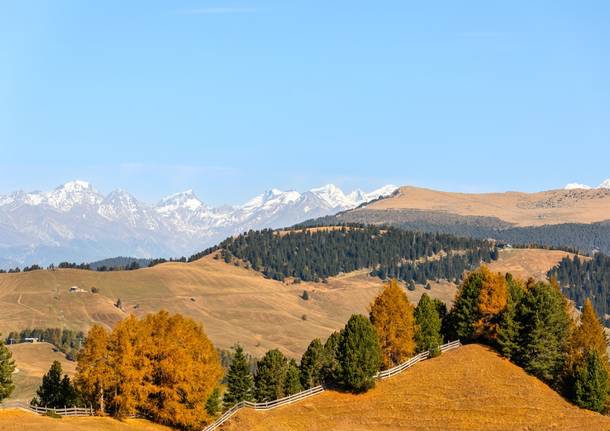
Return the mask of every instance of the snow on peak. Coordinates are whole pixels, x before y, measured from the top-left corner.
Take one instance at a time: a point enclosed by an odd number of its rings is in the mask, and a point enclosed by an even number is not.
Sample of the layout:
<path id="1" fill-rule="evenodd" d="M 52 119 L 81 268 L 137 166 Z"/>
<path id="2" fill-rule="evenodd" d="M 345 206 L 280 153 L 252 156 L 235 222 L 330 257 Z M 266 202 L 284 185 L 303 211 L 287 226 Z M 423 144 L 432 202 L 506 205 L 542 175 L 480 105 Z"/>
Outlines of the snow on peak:
<path id="1" fill-rule="evenodd" d="M 386 185 L 382 187 L 371 192 L 367 194 L 367 201 L 373 200 L 382 197 L 386 197 L 392 195 L 398 188 L 397 186 L 393 185 Z"/>
<path id="2" fill-rule="evenodd" d="M 253 198 L 240 207 L 240 209 L 246 212 L 251 212 L 258 209 L 269 209 L 281 205 L 285 205 L 296 202 L 301 198 L 301 193 L 294 191 L 282 191 L 278 189 L 271 189 Z"/>
<path id="3" fill-rule="evenodd" d="M 75 180 L 66 183 L 52 191 L 44 194 L 44 199 L 41 201 L 61 211 L 68 211 L 77 205 L 97 205 L 102 201 L 102 197 L 87 181 Z"/>
<path id="4" fill-rule="evenodd" d="M 205 206 L 203 203 L 195 194 L 192 189 L 188 190 L 170 195 L 162 199 L 156 206 L 156 210 L 160 213 L 165 214 L 173 212 L 181 209 L 193 212 Z"/>
<path id="5" fill-rule="evenodd" d="M 578 183 L 569 183 L 563 188 L 566 190 L 586 189 L 587 190 L 592 189 L 592 187 L 584 184 Z"/>
<path id="6" fill-rule="evenodd" d="M 606 179 L 597 187 L 600 189 L 610 189 L 610 179 Z"/>
<path id="7" fill-rule="evenodd" d="M 352 200 L 356 197 L 355 195 L 350 197 L 346 196 L 340 188 L 333 184 L 328 184 L 318 188 L 314 188 L 309 190 L 314 194 L 327 203 L 331 208 L 344 207 L 349 207 L 354 206 L 355 202 Z"/>

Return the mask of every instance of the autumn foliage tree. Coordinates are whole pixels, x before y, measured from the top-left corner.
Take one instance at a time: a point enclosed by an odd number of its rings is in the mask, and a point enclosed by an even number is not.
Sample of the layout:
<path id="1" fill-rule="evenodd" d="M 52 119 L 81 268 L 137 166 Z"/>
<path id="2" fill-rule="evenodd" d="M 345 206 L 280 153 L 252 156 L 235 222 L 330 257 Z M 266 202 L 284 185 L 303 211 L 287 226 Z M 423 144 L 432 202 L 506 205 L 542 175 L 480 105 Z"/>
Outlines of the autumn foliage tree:
<path id="1" fill-rule="evenodd" d="M 414 334 L 415 332 L 413 307 L 410 303 L 405 293 L 396 280 L 392 279 L 389 283 L 385 285 L 382 292 L 376 297 L 371 305 L 369 317 L 376 331 L 381 350 L 383 368 L 390 368 L 403 362 L 414 354 L 415 348 Z"/>
<path id="2" fill-rule="evenodd" d="M 571 335 L 566 359 L 565 372 L 565 384 L 567 395 L 579 405 L 586 408 L 600 412 L 604 410 L 608 396 L 608 379 L 610 372 L 606 347 L 608 342 L 603 327 L 597 316 L 590 300 L 586 299 L 583 308 L 580 322 Z"/>
<path id="3" fill-rule="evenodd" d="M 178 314 L 174 315 L 162 311 L 139 320 L 131 317 L 119 323 L 110 334 L 97 325 L 92 328 L 78 357 L 76 384 L 81 393 L 101 411 L 119 417 L 138 412 L 160 423 L 186 429 L 202 427 L 210 418 L 206 411 L 206 403 L 217 384 L 222 374 L 218 353 L 205 334 L 201 325 Z"/>

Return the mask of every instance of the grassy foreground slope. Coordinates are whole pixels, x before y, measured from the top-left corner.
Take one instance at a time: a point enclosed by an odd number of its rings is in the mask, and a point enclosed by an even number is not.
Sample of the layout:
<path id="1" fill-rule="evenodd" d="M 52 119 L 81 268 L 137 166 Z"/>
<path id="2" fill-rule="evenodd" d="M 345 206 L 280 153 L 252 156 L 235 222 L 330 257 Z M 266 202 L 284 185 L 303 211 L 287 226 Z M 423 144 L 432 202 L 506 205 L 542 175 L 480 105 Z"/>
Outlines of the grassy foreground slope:
<path id="1" fill-rule="evenodd" d="M 7 401 L 16 401 L 29 402 L 35 394 L 42 381 L 42 376 L 47 373 L 52 363 L 56 360 L 61 363 L 63 372 L 71 377 L 76 373 L 76 363 L 72 361 L 68 361 L 63 353 L 54 351 L 53 345 L 43 342 L 41 343 L 25 343 L 8 346 L 16 365 L 16 369 L 13 375 L 13 381 L 15 385 L 15 390 Z"/>
<path id="2" fill-rule="evenodd" d="M 64 417 L 60 419 L 55 419 L 34 414 L 19 410 L 0 410 L 0 430 L 5 431 L 32 431 L 36 430 L 55 431 L 136 431 L 170 431 L 170 428 L 155 424 L 145 420 L 137 419 L 128 419 L 122 422 L 111 418 L 93 417 Z"/>
<path id="3" fill-rule="evenodd" d="M 404 373 L 377 384 L 375 388 L 363 395 L 328 392 L 295 404 L 267 412 L 242 410 L 224 426 L 222 430 L 287 430 L 296 431 L 333 430 L 337 431 L 436 430 L 610 430 L 610 418 L 575 407 L 543 383 L 489 349 L 479 345 L 468 345 L 437 358 L 419 363 Z"/>

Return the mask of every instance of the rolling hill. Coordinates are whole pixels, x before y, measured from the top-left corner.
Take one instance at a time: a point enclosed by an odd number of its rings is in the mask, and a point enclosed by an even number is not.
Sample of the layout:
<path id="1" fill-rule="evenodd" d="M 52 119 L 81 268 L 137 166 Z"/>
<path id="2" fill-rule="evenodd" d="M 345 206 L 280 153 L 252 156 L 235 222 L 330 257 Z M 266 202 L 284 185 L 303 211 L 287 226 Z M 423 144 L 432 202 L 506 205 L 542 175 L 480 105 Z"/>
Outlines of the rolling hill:
<path id="1" fill-rule="evenodd" d="M 57 361 L 61 362 L 63 373 L 72 376 L 76 373 L 76 363 L 72 361 L 68 361 L 63 353 L 59 352 L 50 344 L 43 342 L 38 343 L 25 343 L 12 345 L 8 347 L 11 352 L 16 365 L 16 370 L 13 376 L 13 381 L 15 385 L 15 390 L 11 395 L 7 401 L 15 401 L 28 402 L 32 400 L 42 380 L 42 376 L 47 373 L 53 361 Z"/>
<path id="2" fill-rule="evenodd" d="M 298 430 L 368 431 L 395 430 L 532 430 L 574 430 L 579 429 L 610 430 L 610 418 L 575 407 L 546 385 L 487 348 L 477 345 L 468 345 L 436 358 L 422 362 L 400 375 L 378 383 L 376 387 L 365 394 L 357 395 L 328 391 L 298 403 L 266 412 L 243 409 L 220 429 L 227 431 L 248 429 L 253 431 Z"/>
<path id="3" fill-rule="evenodd" d="M 527 193 L 515 192 L 474 194 L 445 192 L 413 187 L 401 187 L 397 193 L 386 199 L 382 199 L 365 206 L 365 210 L 412 210 L 441 212 L 464 216 L 486 217 L 495 218 L 518 227 L 571 223 L 593 223 L 610 219 L 610 189 L 586 189 L 554 190 L 535 193 Z"/>
<path id="4" fill-rule="evenodd" d="M 610 192 L 609 188 L 556 190 L 534 193 L 523 193 L 517 192 L 474 194 L 445 192 L 413 187 L 402 187 L 390 197 L 382 198 L 354 209 L 302 223 L 301 226 L 324 225 L 334 225 L 344 223 L 358 223 L 396 226 L 408 230 L 443 233 L 473 238 L 485 239 L 492 238 L 506 243 L 539 245 L 557 248 L 569 248 L 588 253 L 599 251 L 610 255 Z"/>
<path id="5" fill-rule="evenodd" d="M 366 269 L 328 278 L 327 283 L 302 282 L 298 284 L 286 283 L 265 278 L 259 272 L 215 259 L 212 254 L 191 263 L 168 263 L 133 271 L 101 272 L 72 269 L 42 270 L 13 274 L 0 274 L 0 303 L 4 312 L 0 315 L 0 332 L 6 335 L 9 331 L 37 327 L 55 327 L 82 330 L 97 322 L 109 327 L 130 313 L 140 315 L 164 309 L 185 314 L 204 324 L 206 332 L 217 347 L 227 349 L 238 341 L 252 354 L 261 356 L 267 349 L 278 348 L 291 357 L 300 356 L 310 341 L 315 337 L 325 338 L 332 332 L 342 327 L 352 313 L 367 313 L 367 307 L 383 284 L 379 278 L 369 276 Z M 525 276 L 539 276 L 556 264 L 567 253 L 542 250 L 503 250 L 493 269 L 500 271 L 509 269 Z M 453 300 L 457 288 L 451 282 L 432 282 L 431 295 L 449 303 Z M 425 290 L 419 284 L 414 291 L 407 291 L 410 300 L 415 303 Z M 301 299 L 304 290 L 309 293 L 309 300 Z M 120 297 L 122 310 L 114 305 Z M 94 286 L 99 293 L 90 292 Z M 77 292 L 69 292 L 73 286 Z"/>

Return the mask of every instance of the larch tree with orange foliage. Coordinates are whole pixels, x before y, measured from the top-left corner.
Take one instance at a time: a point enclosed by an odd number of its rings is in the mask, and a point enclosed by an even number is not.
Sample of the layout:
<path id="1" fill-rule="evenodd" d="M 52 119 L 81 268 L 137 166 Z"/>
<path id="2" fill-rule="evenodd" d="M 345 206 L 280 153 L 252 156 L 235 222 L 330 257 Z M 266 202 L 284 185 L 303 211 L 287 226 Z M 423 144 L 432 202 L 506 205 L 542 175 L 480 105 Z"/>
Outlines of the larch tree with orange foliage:
<path id="1" fill-rule="evenodd" d="M 144 400 L 147 394 L 147 387 L 142 384 L 145 376 L 151 372 L 151 361 L 144 354 L 145 343 L 149 342 L 143 335 L 140 322 L 132 315 L 117 324 L 109 337 L 108 347 L 115 378 L 112 393 L 111 412 L 120 419 L 136 413 L 136 409 Z"/>
<path id="2" fill-rule="evenodd" d="M 150 362 L 152 371 L 143 378 L 147 396 L 140 408 L 159 423 L 186 428 L 201 427 L 210 419 L 205 408 L 207 400 L 221 378 L 223 373 L 218 353 L 204 332 L 202 325 L 196 323 L 191 319 L 161 311 L 147 316 L 142 322 L 143 328 L 143 335 L 146 341 L 144 354 Z"/>
<path id="3" fill-rule="evenodd" d="M 110 334 L 97 325 L 91 329 L 78 359 L 76 383 L 82 394 L 103 413 L 108 412 L 119 418 L 138 412 L 157 422 L 185 429 L 201 428 L 211 419 L 206 410 L 206 402 L 222 376 L 222 370 L 218 353 L 204 332 L 201 325 L 178 314 L 174 315 L 161 311 L 139 320 L 132 316 L 117 324 Z"/>
<path id="4" fill-rule="evenodd" d="M 591 300 L 586 298 L 580 318 L 580 324 L 576 327 L 571 335 L 566 356 L 564 384 L 569 397 L 583 407 L 598 411 L 602 411 L 605 407 L 608 393 L 608 377 L 610 373 L 607 351 L 607 338 L 602 324 L 595 312 Z"/>
<path id="5" fill-rule="evenodd" d="M 415 348 L 414 334 L 415 330 L 414 310 L 405 293 L 396 280 L 392 279 L 389 283 L 385 285 L 382 292 L 376 297 L 371 305 L 369 317 L 377 333 L 382 356 L 382 365 L 385 369 L 390 368 L 403 362 L 414 354 Z"/>
<path id="6" fill-rule="evenodd" d="M 482 266 L 479 270 L 482 276 L 482 281 L 479 292 L 478 304 L 479 318 L 475 324 L 475 328 L 476 334 L 490 341 L 495 341 L 498 334 L 499 318 L 501 313 L 506 309 L 508 300 L 508 288 L 505 276 L 500 273 L 492 273 L 486 266 Z"/>
<path id="7" fill-rule="evenodd" d="M 114 372 L 110 360 L 110 353 L 108 349 L 108 344 L 109 334 L 101 325 L 94 325 L 89 331 L 85 342 L 77 357 L 77 374 L 75 378 L 75 387 L 84 397 L 87 402 L 102 414 L 104 414 L 106 409 L 106 395 L 110 388 L 114 387 L 115 377 Z"/>

